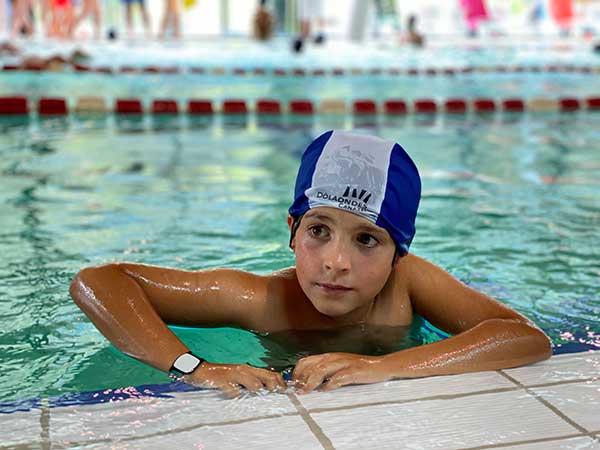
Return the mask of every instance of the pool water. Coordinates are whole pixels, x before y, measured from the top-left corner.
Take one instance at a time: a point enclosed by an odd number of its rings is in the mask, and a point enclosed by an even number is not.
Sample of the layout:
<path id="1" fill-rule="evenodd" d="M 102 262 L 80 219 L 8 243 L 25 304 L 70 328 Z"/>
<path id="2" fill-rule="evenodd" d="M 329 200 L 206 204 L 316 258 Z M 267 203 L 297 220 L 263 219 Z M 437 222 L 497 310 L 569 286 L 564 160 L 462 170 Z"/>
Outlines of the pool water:
<path id="1" fill-rule="evenodd" d="M 122 260 L 192 269 L 232 267 L 264 274 L 294 264 L 285 217 L 301 152 L 314 136 L 330 128 L 352 128 L 402 142 L 420 169 L 424 190 L 412 252 L 435 262 L 466 283 L 502 301 L 534 320 L 552 339 L 555 353 L 600 349 L 600 253 L 599 230 L 600 220 L 600 113 L 544 114 L 385 119 L 360 124 L 347 117 L 322 117 L 296 122 L 290 119 L 277 126 L 260 126 L 252 116 L 240 123 L 217 117 L 197 124 L 180 119 L 166 123 L 148 117 L 132 122 L 111 117 L 18 121 L 4 119 L 0 124 L 0 245 L 3 257 L 0 261 L 0 402 L 125 386 L 168 382 L 166 375 L 125 356 L 109 344 L 71 300 L 67 292 L 71 278 L 84 266 Z M 210 360 L 288 367 L 308 350 L 280 347 L 272 339 L 241 330 L 173 328 L 190 347 Z M 398 349 L 440 339 L 439 332 L 417 324 L 398 345 Z"/>
<path id="2" fill-rule="evenodd" d="M 538 97 L 557 98 L 561 96 L 587 97 L 599 95 L 598 70 L 600 57 L 591 50 L 591 44 L 565 45 L 549 45 L 543 42 L 522 43 L 500 47 L 485 43 L 458 46 L 447 43 L 428 46 L 427 52 L 399 46 L 390 41 L 360 45 L 338 42 L 322 47 L 312 47 L 300 55 L 290 54 L 288 39 L 277 39 L 268 45 L 244 41 L 185 43 L 118 42 L 111 44 L 86 44 L 85 51 L 91 56 L 85 64 L 92 67 L 111 67 L 116 73 L 123 65 L 139 69 L 152 65 L 181 68 L 181 74 L 122 74 L 110 75 L 86 72 L 74 73 L 69 69 L 64 72 L 3 72 L 0 95 L 23 94 L 34 100 L 42 96 L 66 97 L 72 105 L 79 96 L 102 95 L 111 103 L 116 97 L 171 98 L 183 101 L 193 98 L 208 98 L 214 100 L 237 98 L 248 100 L 271 97 L 286 102 L 293 98 L 321 99 L 326 98 L 343 99 L 372 98 L 378 100 L 394 98 L 409 100 L 425 97 L 444 99 L 451 97 Z M 591 73 L 570 72 L 554 73 L 543 70 L 539 73 L 490 72 L 431 76 L 389 75 L 386 71 L 391 68 L 401 70 L 434 68 L 440 70 L 447 68 L 460 69 L 465 67 L 492 68 L 499 66 L 543 67 L 549 65 L 588 67 Z M 23 51 L 29 55 L 49 56 L 57 53 L 67 56 L 76 46 L 57 49 L 55 45 L 32 41 Z M 288 74 L 298 67 L 309 72 L 317 68 L 329 71 L 327 76 L 295 76 Z M 252 75 L 255 67 L 269 71 L 282 67 L 289 76 Z M 20 57 L 0 57 L 0 63 L 11 64 L 18 62 Z M 332 76 L 330 71 L 335 68 L 345 69 L 345 76 Z M 235 68 L 245 69 L 247 75 L 229 76 Z M 188 73 L 192 67 L 205 68 L 205 74 Z M 382 69 L 382 75 L 373 76 L 367 72 L 373 68 Z M 214 68 L 224 69 L 226 76 L 213 74 Z M 362 75 L 350 74 L 355 68 L 364 70 Z"/>

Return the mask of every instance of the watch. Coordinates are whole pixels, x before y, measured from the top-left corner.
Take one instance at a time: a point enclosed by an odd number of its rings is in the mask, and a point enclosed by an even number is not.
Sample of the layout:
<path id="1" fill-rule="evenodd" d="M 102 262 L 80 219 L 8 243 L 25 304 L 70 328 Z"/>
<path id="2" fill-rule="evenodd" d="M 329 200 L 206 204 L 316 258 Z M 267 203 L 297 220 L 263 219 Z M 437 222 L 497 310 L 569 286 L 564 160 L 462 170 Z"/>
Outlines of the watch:
<path id="1" fill-rule="evenodd" d="M 202 364 L 205 360 L 194 355 L 190 351 L 179 356 L 174 362 L 169 371 L 171 373 L 178 376 L 189 374 L 193 372 L 196 368 Z"/>

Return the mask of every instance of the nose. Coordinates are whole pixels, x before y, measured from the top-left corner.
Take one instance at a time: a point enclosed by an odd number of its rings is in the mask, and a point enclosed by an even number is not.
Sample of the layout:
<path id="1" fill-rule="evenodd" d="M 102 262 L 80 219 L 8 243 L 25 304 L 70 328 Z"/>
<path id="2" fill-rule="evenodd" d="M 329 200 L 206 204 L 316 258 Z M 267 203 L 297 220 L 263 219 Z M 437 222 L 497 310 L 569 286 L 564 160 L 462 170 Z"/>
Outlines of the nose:
<path id="1" fill-rule="evenodd" d="M 346 243 L 344 243 L 342 239 L 332 239 L 325 248 L 323 262 L 326 270 L 338 273 L 348 272 L 351 267 L 351 262 L 349 249 Z"/>

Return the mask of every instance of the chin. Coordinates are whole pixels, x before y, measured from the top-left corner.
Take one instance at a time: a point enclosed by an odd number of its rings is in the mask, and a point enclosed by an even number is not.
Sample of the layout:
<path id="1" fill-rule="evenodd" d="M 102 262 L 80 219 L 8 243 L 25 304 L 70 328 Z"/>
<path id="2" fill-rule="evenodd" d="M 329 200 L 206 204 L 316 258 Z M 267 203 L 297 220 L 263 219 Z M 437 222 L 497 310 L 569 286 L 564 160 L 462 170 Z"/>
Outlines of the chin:
<path id="1" fill-rule="evenodd" d="M 352 311 L 349 309 L 343 305 L 339 305 L 342 301 L 339 300 L 323 299 L 322 298 L 315 301 L 311 301 L 313 305 L 318 312 L 329 317 L 335 318 L 346 315 Z"/>

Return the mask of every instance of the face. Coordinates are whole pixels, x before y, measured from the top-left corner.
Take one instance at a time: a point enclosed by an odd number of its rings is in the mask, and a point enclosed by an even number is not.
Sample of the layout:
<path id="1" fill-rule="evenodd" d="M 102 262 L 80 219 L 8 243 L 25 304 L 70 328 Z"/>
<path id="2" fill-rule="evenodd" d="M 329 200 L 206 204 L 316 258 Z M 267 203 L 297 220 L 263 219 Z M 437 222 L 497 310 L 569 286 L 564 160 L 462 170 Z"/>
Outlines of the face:
<path id="1" fill-rule="evenodd" d="M 381 291 L 390 275 L 396 246 L 386 230 L 355 214 L 334 208 L 319 207 L 309 210 L 303 217 L 292 243 L 296 258 L 296 273 L 301 288 L 318 311 L 343 323 L 355 323 L 365 319 L 368 309 L 376 295 Z M 291 227 L 291 217 L 287 220 Z"/>

